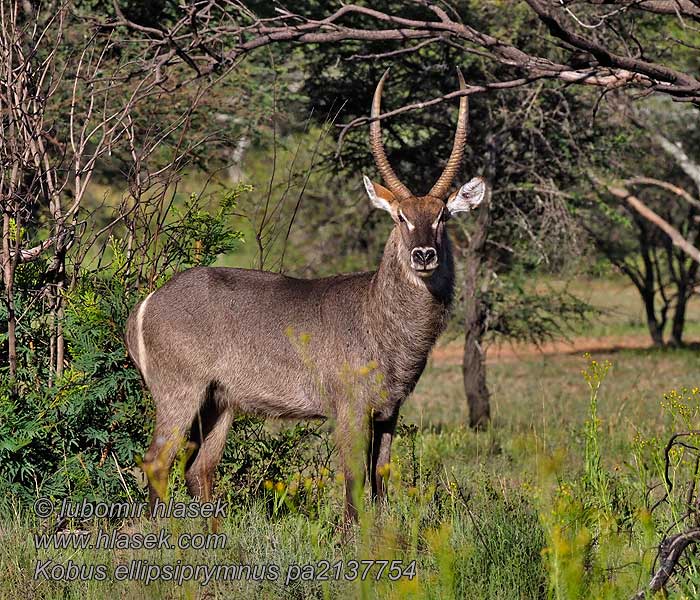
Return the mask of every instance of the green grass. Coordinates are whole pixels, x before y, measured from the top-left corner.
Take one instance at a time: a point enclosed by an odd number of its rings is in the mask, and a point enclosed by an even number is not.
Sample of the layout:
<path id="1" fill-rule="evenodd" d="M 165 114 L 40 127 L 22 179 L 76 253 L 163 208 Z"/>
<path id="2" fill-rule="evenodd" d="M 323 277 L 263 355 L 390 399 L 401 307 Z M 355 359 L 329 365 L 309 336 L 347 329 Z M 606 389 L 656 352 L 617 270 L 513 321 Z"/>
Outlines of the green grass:
<path id="1" fill-rule="evenodd" d="M 432 359 L 415 392 L 404 407 L 389 476 L 390 506 L 377 516 L 366 502 L 359 529 L 346 543 L 338 530 L 343 500 L 343 485 L 333 472 L 309 482 L 310 494 L 291 494 L 288 481 L 245 504 L 237 497 L 228 497 L 236 507 L 221 521 L 219 532 L 226 536 L 226 548 L 202 550 L 36 550 L 33 535 L 51 529 L 24 510 L 0 520 L 0 597 L 10 599 L 47 598 L 344 598 L 628 598 L 647 584 L 656 546 L 680 502 L 649 512 L 649 499 L 659 498 L 658 488 L 647 498 L 647 484 L 660 482 L 660 448 L 683 419 L 692 425 L 700 414 L 698 394 L 683 394 L 673 408 L 661 405 L 670 389 L 692 388 L 700 382 L 700 367 L 695 350 L 639 350 L 601 351 L 593 358 L 613 363 L 594 398 L 581 371 L 599 369 L 579 354 L 529 355 L 488 366 L 494 426 L 479 434 L 468 429 L 460 366 Z M 280 577 L 275 581 L 213 581 L 205 586 L 190 580 L 179 586 L 169 582 L 47 581 L 32 578 L 37 562 L 49 559 L 65 564 L 105 565 L 107 573 L 132 560 L 145 560 L 154 565 L 277 565 Z M 404 569 L 415 560 L 415 577 L 375 581 L 378 565 L 371 567 L 366 581 L 284 581 L 290 566 L 343 561 L 344 574 L 353 560 L 398 560 Z M 173 519 L 156 523 L 139 519 L 122 523 L 86 522 L 69 524 L 95 534 L 99 527 L 119 528 L 128 534 L 166 529 L 174 536 L 207 531 L 203 521 Z M 669 591 L 672 598 L 696 597 L 700 582 L 697 561 L 692 558 L 682 576 Z M 634 297 L 616 293 L 623 314 L 634 312 Z M 602 299 L 619 287 L 603 285 L 593 295 Z M 674 472 L 681 482 L 685 472 L 681 456 Z M 185 501 L 181 482 L 176 482 L 174 496 Z M 611 323 L 609 331 L 624 331 L 629 324 Z M 219 485 L 218 493 L 226 498 L 230 490 Z"/>
<path id="2" fill-rule="evenodd" d="M 569 428 L 583 423 L 588 408 L 584 382 L 580 374 L 585 362 L 580 353 L 538 357 L 529 356 L 487 366 L 494 427 L 501 435 L 532 432 L 551 442 L 563 443 L 562 433 L 566 434 Z M 606 434 L 614 436 L 630 436 L 639 427 L 646 433 L 662 434 L 667 423 L 662 417 L 661 404 L 663 394 L 673 388 L 692 387 L 700 383 L 700 363 L 697 359 L 697 351 L 692 349 L 637 350 L 603 351 L 595 353 L 595 358 L 611 360 L 613 367 L 601 393 L 601 416 L 611 429 Z M 433 361 L 423 375 L 412 397 L 401 411 L 405 419 L 427 426 L 451 428 L 467 422 L 468 410 L 463 394 L 461 366 L 445 365 Z"/>
<path id="3" fill-rule="evenodd" d="M 311 521 L 299 513 L 271 519 L 260 504 L 228 516 L 219 531 L 228 538 L 225 550 L 193 551 L 35 551 L 30 531 L 35 528 L 33 523 L 8 522 L 2 536 L 3 598 L 82 598 L 259 597 L 263 598 L 284 597 L 301 598 L 351 596 L 395 598 L 410 597 L 411 592 L 422 598 L 476 597 L 509 597 L 516 589 L 519 597 L 537 598 L 537 588 L 530 589 L 533 580 L 543 587 L 545 581 L 542 565 L 530 558 L 538 555 L 543 541 L 535 513 L 520 496 L 495 501 L 482 494 L 470 501 L 468 508 L 456 496 L 438 508 L 430 498 L 430 489 L 415 494 L 398 496 L 391 509 L 375 526 L 366 526 L 359 540 L 342 545 L 333 531 L 339 500 L 333 490 L 327 498 L 329 511 L 319 520 Z M 150 564 L 235 565 L 278 565 L 278 581 L 212 581 L 204 588 L 197 582 L 186 582 L 180 587 L 165 582 L 75 582 L 33 581 L 32 576 L 36 561 L 49 559 L 65 564 L 104 564 L 112 574 L 118 564 L 127 564 L 133 560 L 148 560 Z M 344 581 L 342 577 L 352 575 L 352 560 L 379 559 L 393 561 L 406 571 L 416 559 L 415 578 L 404 577 L 394 584 L 386 578 L 375 580 L 380 565 L 372 566 L 365 580 Z M 316 565 L 324 561 L 345 561 L 340 581 L 286 581 L 291 565 Z M 197 521 L 173 521 L 153 525 L 143 521 L 129 526 L 129 531 L 156 531 L 163 526 L 173 532 L 173 539 L 185 532 L 202 532 L 204 527 Z M 490 518 L 476 529 L 467 510 L 480 515 L 489 513 Z M 495 552 L 495 561 L 487 556 Z"/>
<path id="4" fill-rule="evenodd" d="M 568 284 L 568 291 L 600 311 L 599 315 L 578 329 L 577 334 L 592 338 L 608 336 L 641 335 L 648 335 L 644 308 L 637 290 L 629 279 L 621 275 L 601 279 L 579 278 Z M 686 315 L 686 326 L 684 331 L 686 339 L 696 339 L 700 337 L 700 299 L 695 295 L 689 300 Z M 563 282 L 549 280 L 545 277 L 542 282 L 559 288 Z M 673 317 L 671 312 L 669 318 Z M 670 328 L 670 323 L 666 326 Z"/>

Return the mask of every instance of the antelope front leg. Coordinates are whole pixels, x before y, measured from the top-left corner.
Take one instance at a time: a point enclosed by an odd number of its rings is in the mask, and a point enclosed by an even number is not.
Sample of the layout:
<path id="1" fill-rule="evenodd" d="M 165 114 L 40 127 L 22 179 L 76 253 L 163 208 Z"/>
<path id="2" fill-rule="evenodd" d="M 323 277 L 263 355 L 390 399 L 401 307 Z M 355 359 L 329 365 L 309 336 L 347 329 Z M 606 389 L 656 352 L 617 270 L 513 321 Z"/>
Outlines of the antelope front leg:
<path id="1" fill-rule="evenodd" d="M 344 525 L 346 526 L 358 520 L 358 504 L 362 501 L 362 497 L 367 467 L 365 463 L 366 448 L 370 438 L 369 421 L 366 415 L 351 414 L 349 410 L 339 412 L 336 433 L 338 451 L 345 482 L 345 508 Z"/>
<path id="2" fill-rule="evenodd" d="M 387 470 L 390 464 L 391 452 L 391 447 L 397 422 L 397 414 L 386 420 L 373 420 L 369 452 L 370 476 L 372 488 L 372 498 L 375 503 L 381 505 L 386 497 L 386 483 L 385 479 L 388 474 Z"/>

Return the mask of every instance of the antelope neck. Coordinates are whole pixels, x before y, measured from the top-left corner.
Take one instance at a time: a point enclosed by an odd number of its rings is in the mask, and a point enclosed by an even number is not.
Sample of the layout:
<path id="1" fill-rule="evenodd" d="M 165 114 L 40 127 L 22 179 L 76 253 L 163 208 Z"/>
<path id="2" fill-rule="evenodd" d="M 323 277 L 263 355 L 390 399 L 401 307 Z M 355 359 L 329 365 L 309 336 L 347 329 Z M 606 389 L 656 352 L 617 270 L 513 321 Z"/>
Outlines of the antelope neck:
<path id="1" fill-rule="evenodd" d="M 406 257 L 402 257 L 400 253 L 405 251 L 402 247 L 399 230 L 395 228 L 389 236 L 379 268 L 373 277 L 369 289 L 367 310 L 370 314 L 370 319 L 383 321 L 375 331 L 386 332 L 389 326 L 395 328 L 389 336 L 393 339 L 405 338 L 409 344 L 422 343 L 432 344 L 441 331 L 452 299 L 454 283 L 454 264 L 449 240 L 445 232 L 441 245 L 438 269 L 429 279 L 422 279 L 413 272 Z M 405 335 L 397 335 L 398 331 Z"/>

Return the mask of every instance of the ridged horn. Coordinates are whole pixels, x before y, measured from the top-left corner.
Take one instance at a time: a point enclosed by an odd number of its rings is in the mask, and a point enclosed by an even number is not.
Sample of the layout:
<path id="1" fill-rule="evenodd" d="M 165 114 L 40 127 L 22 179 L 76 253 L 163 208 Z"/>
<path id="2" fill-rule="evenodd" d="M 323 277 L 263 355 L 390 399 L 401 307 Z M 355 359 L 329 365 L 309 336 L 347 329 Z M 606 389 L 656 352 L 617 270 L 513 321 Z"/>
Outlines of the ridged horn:
<path id="1" fill-rule="evenodd" d="M 458 171 L 464 152 L 467 135 L 468 107 L 467 96 L 461 96 L 459 110 L 457 126 L 454 139 L 453 147 L 448 161 L 440 177 L 431 190 L 428 195 L 438 198 L 444 199 L 447 195 L 454 178 Z M 466 89 L 466 83 L 459 67 L 457 70 L 460 86 L 460 91 Z"/>
<path id="2" fill-rule="evenodd" d="M 400 200 L 404 199 L 413 195 L 410 191 L 398 178 L 390 165 L 383 147 L 380 121 L 378 119 L 372 121 L 370 125 L 370 144 L 372 153 L 377 167 L 388 189 Z M 388 68 L 381 78 L 375 90 L 371 110 L 371 118 L 375 119 L 380 116 L 381 98 L 385 81 L 389 72 Z"/>

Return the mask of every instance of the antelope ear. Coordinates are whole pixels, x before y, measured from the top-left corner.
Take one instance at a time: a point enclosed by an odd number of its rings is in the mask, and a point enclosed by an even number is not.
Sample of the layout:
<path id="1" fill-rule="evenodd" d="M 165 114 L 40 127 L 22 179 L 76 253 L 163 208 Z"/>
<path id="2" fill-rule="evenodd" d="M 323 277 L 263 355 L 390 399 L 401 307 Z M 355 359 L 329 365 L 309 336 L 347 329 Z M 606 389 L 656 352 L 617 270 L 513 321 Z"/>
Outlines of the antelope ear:
<path id="1" fill-rule="evenodd" d="M 387 211 L 393 215 L 395 212 L 396 200 L 393 193 L 382 185 L 372 182 L 367 176 L 363 176 L 363 181 L 368 195 L 374 207 Z"/>
<path id="2" fill-rule="evenodd" d="M 465 184 L 456 192 L 451 196 L 446 204 L 447 208 L 451 215 L 460 212 L 464 212 L 472 210 L 478 206 L 483 201 L 486 191 L 486 186 L 484 180 L 477 176 Z"/>

